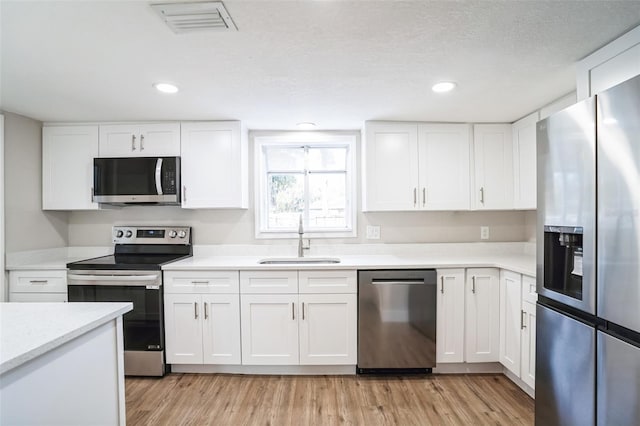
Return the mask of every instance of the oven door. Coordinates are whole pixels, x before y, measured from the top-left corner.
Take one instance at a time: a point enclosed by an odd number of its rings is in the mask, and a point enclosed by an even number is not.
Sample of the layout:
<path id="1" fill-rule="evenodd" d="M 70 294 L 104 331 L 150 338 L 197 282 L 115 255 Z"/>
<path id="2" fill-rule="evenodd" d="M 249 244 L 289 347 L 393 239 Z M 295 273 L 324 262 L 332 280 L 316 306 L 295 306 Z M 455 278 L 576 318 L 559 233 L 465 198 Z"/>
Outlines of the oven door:
<path id="1" fill-rule="evenodd" d="M 132 375 L 164 375 L 164 346 L 162 281 L 160 271 L 82 271 L 70 270 L 67 275 L 68 283 L 68 302 L 133 302 L 133 310 L 123 315 L 123 327 L 125 358 L 125 374 Z M 148 369 L 159 374 L 147 372 Z M 135 367 L 138 363 L 142 367 Z"/>
<path id="2" fill-rule="evenodd" d="M 101 203 L 120 204 L 140 204 L 147 203 L 180 204 L 180 157 L 133 157 L 131 158 L 94 158 L 94 201 Z"/>

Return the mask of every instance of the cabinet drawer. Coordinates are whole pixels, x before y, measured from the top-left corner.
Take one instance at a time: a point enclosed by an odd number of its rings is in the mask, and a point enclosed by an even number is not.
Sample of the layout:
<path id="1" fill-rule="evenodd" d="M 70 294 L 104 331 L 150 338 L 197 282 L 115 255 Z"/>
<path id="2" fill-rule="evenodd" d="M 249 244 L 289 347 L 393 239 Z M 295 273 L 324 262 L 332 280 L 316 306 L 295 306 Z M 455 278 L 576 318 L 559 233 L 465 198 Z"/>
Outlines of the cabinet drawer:
<path id="1" fill-rule="evenodd" d="M 239 293 L 239 271 L 166 271 L 164 274 L 165 293 Z"/>
<path id="2" fill-rule="evenodd" d="M 9 290 L 12 294 L 13 292 L 22 293 L 26 292 L 31 293 L 67 293 L 66 270 L 46 270 L 48 271 L 37 270 L 31 271 L 23 270 L 21 271 L 10 271 L 10 277 Z"/>
<path id="3" fill-rule="evenodd" d="M 9 302 L 27 302 L 31 303 L 40 302 L 68 302 L 68 297 L 67 293 L 37 293 L 34 292 L 30 293 L 9 293 Z"/>
<path id="4" fill-rule="evenodd" d="M 263 293 L 267 294 L 280 293 L 298 293 L 298 271 L 284 270 L 279 271 L 240 271 L 240 285 L 241 293 L 252 294 L 258 294 Z"/>
<path id="5" fill-rule="evenodd" d="M 357 293 L 357 276 L 356 271 L 344 270 L 302 270 L 298 272 L 299 280 L 299 293 Z"/>
<path id="6" fill-rule="evenodd" d="M 525 302 L 529 302 L 534 304 L 537 302 L 536 279 L 537 278 L 525 275 L 522 275 L 522 300 Z"/>

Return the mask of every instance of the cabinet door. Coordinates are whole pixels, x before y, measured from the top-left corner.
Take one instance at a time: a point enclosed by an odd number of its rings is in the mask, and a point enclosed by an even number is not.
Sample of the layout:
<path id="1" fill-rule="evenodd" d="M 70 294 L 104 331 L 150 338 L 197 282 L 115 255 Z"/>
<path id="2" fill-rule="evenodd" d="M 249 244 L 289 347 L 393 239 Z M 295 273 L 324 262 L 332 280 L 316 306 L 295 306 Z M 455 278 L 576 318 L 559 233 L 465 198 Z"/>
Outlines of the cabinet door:
<path id="1" fill-rule="evenodd" d="M 269 294 L 278 293 L 285 294 L 298 293 L 298 271 L 292 270 L 257 270 L 255 271 L 240 271 L 240 283 L 241 293 L 246 294 Z"/>
<path id="2" fill-rule="evenodd" d="M 470 210 L 470 127 L 466 124 L 424 124 L 418 126 L 419 156 L 419 171 L 420 183 L 419 194 L 420 208 L 428 210 Z"/>
<path id="3" fill-rule="evenodd" d="M 522 278 L 522 298 L 523 302 L 528 302 L 534 304 L 534 306 L 537 301 L 537 295 L 536 278 L 531 276 L 523 275 Z"/>
<path id="4" fill-rule="evenodd" d="M 180 123 L 172 123 L 165 123 L 143 124 L 139 126 L 139 142 L 137 152 L 140 156 L 181 156 L 180 147 Z"/>
<path id="5" fill-rule="evenodd" d="M 240 325 L 240 317 L 239 294 L 218 294 L 216 295 L 202 295 L 203 313 L 203 364 L 241 364 Z"/>
<path id="6" fill-rule="evenodd" d="M 447 269 L 438 271 L 437 318 L 436 359 L 437 363 L 459 363 L 464 361 L 464 317 L 465 277 L 465 273 L 464 269 Z"/>
<path id="7" fill-rule="evenodd" d="M 13 270 L 9 272 L 9 291 L 19 293 L 60 293 L 67 294 L 67 274 L 66 270 Z"/>
<path id="8" fill-rule="evenodd" d="M 242 132 L 240 122 L 210 122 L 206 123 L 182 123 L 181 136 L 182 181 L 183 187 L 182 208 L 248 208 L 247 167 L 247 144 Z"/>
<path id="9" fill-rule="evenodd" d="M 98 156 L 98 126 L 66 126 L 62 127 L 43 127 L 43 146 L 42 169 L 43 187 L 43 210 L 97 210 L 99 204 L 92 202 L 93 188 L 93 158 Z"/>
<path id="10" fill-rule="evenodd" d="M 475 209 L 488 210 L 513 209 L 513 165 L 512 132 L 511 125 L 495 124 L 480 124 L 474 126 L 474 153 L 475 187 L 473 194 Z"/>
<path id="11" fill-rule="evenodd" d="M 138 126 L 131 124 L 126 124 L 122 125 L 99 125 L 99 157 L 127 157 L 140 155 L 139 151 L 140 135 Z"/>
<path id="12" fill-rule="evenodd" d="M 537 182 L 536 181 L 536 125 L 539 114 L 536 112 L 514 123 L 512 127 L 513 131 L 513 151 L 514 173 L 514 207 L 517 209 L 536 209 Z"/>
<path id="13" fill-rule="evenodd" d="M 418 174 L 418 126 L 414 124 L 392 123 L 365 123 L 365 143 L 363 147 L 364 158 L 363 203 L 363 211 L 398 211 L 415 210 L 419 209 L 418 194 L 419 179 Z"/>
<path id="14" fill-rule="evenodd" d="M 164 288 L 165 294 L 170 293 L 206 293 L 239 294 L 239 271 L 183 270 L 185 271 L 164 271 Z"/>
<path id="15" fill-rule="evenodd" d="M 315 294 L 324 293 L 357 293 L 357 271 L 353 270 L 302 270 L 298 272 L 299 286 L 299 292 Z"/>
<path id="16" fill-rule="evenodd" d="M 299 334 L 300 342 L 300 365 L 355 365 L 357 361 L 357 294 L 308 294 L 299 296 L 301 311 Z"/>
<path id="17" fill-rule="evenodd" d="M 165 294 L 164 299 L 166 361 L 170 364 L 201 364 L 203 360 L 202 329 L 201 309 L 202 311 L 201 295 Z"/>
<path id="18" fill-rule="evenodd" d="M 467 269 L 465 302 L 466 306 L 465 318 L 466 350 L 466 362 L 499 362 L 499 273 L 497 269 L 491 268 Z"/>
<path id="19" fill-rule="evenodd" d="M 9 302 L 17 302 L 40 303 L 63 302 L 67 302 L 68 298 L 67 293 L 15 293 L 11 292 L 9 295 Z"/>
<path id="20" fill-rule="evenodd" d="M 523 319 L 521 313 L 522 298 L 521 296 L 522 282 L 521 275 L 513 272 L 502 270 L 500 276 L 500 362 L 517 376 L 520 376 L 521 346 L 521 327 Z"/>
<path id="21" fill-rule="evenodd" d="M 299 365 L 298 334 L 298 296 L 289 294 L 265 294 L 263 295 L 241 295 L 241 325 L 242 347 L 242 365 Z"/>
<path id="22" fill-rule="evenodd" d="M 535 389 L 536 344 L 536 307 L 534 303 L 525 302 L 523 305 L 523 314 L 522 345 L 521 372 L 520 376 L 523 381 L 531 387 Z"/>
<path id="23" fill-rule="evenodd" d="M 126 157 L 139 156 L 143 157 L 168 156 L 180 156 L 180 123 L 155 123 L 153 124 L 128 124 L 100 125 L 99 152 L 99 157 Z"/>

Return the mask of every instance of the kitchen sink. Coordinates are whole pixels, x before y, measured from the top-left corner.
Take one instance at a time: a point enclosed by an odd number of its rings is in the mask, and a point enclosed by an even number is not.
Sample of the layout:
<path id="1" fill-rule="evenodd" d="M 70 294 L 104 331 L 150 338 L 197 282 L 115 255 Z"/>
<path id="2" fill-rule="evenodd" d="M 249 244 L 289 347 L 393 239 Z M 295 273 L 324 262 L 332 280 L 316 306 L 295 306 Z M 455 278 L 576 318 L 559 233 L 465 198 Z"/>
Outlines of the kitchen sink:
<path id="1" fill-rule="evenodd" d="M 257 262 L 260 264 L 323 264 L 335 264 L 340 263 L 340 259 L 336 258 L 304 257 L 292 257 L 290 258 L 268 258 L 262 259 Z"/>

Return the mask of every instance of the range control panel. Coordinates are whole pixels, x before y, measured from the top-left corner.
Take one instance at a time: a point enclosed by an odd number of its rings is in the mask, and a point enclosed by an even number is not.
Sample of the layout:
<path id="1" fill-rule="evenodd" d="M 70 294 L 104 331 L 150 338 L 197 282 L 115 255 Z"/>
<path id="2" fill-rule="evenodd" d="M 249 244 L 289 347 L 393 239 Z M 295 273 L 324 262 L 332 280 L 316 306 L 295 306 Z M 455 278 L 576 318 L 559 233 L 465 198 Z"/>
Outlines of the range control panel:
<path id="1" fill-rule="evenodd" d="M 174 244 L 187 245 L 191 244 L 191 228 L 184 226 L 171 226 L 163 227 L 141 226 L 114 226 L 112 232 L 112 242 L 118 244 Z"/>

